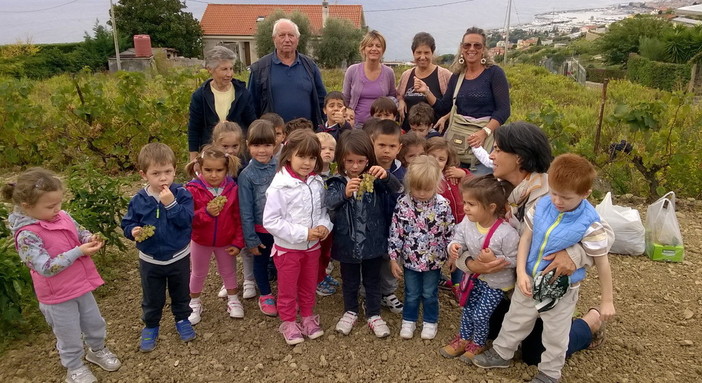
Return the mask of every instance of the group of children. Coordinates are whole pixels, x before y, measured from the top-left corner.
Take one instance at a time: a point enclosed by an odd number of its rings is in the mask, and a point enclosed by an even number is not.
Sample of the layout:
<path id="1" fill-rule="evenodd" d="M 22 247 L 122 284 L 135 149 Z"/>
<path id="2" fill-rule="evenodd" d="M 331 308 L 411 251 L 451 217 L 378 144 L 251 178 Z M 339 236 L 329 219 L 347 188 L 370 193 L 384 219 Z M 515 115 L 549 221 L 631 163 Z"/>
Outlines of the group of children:
<path id="1" fill-rule="evenodd" d="M 491 176 L 474 177 L 460 167 L 452 146 L 432 131 L 429 111 L 415 105 L 409 113 L 411 132 L 404 134 L 380 99 L 363 129 L 354 129 L 340 92 L 330 92 L 325 102 L 326 124 L 316 128 L 302 118 L 285 123 L 275 114 L 264 115 L 249 126 L 243 146 L 243 132 L 236 124 L 224 121 L 214 128 L 213 139 L 185 169 L 192 180 L 184 186 L 174 183 L 177 161 L 172 150 L 162 143 L 150 143 L 141 148 L 136 165 L 146 184 L 132 199 L 121 224 L 126 238 L 136 241 L 142 287 L 142 319 L 144 323 L 139 348 L 146 353 L 156 348 L 167 289 L 177 332 L 186 343 L 197 336 L 193 326 L 202 320 L 204 308 L 200 297 L 213 253 L 223 285 L 219 295 L 226 299 L 226 310 L 233 319 L 245 317 L 239 295 L 235 256 L 243 257 L 243 298 L 253 298 L 259 290 L 258 306 L 264 315 L 281 317 L 280 332 L 290 346 L 325 334 L 314 308 L 317 295 L 332 295 L 340 284 L 327 273 L 331 258 L 339 261 L 344 310 L 334 329 L 348 336 L 362 311 L 370 329 L 378 337 L 390 336 L 390 330 L 381 316 L 381 304 L 402 315 L 401 338 L 412 339 L 423 306 L 421 339 L 435 338 L 439 319 L 438 287 L 470 283 L 471 290 L 455 291 L 466 298 L 457 338 L 439 351 L 443 356 L 472 359 L 485 350 L 489 318 L 499 302 L 517 283 L 521 316 L 530 320 L 556 306 L 560 321 L 572 313 L 577 296 L 566 295 L 569 303 L 557 305 L 559 297 L 551 296 L 538 312 L 530 309 L 533 279 L 543 267 L 544 248 L 560 222 L 567 222 L 567 240 L 559 237 L 549 251 L 581 241 L 595 258 L 603 285 L 603 301 L 611 305 L 611 278 L 607 279 L 606 246 L 593 232 L 599 218 L 586 200 L 592 178 L 574 186 L 565 176 L 551 186 L 552 194 L 527 215 L 528 228 L 521 237 L 505 220 L 512 185 Z M 82 361 L 84 340 L 89 346 L 86 359 L 111 372 L 121 367 L 118 358 L 105 347 L 105 323 L 90 292 L 103 283 L 90 257 L 104 245 L 104 240 L 86 231 L 60 208 L 64 189 L 56 176 L 44 169 L 32 169 L 20 175 L 16 184 L 4 187 L 4 196 L 16 203 L 10 221 L 21 259 L 30 267 L 41 309 L 58 338 L 57 348 L 69 382 L 96 381 Z M 515 322 L 510 310 L 500 337 L 509 339 L 495 344 L 498 360 L 507 360 L 527 325 Z M 503 257 L 510 264 L 504 271 L 480 276 L 462 276 L 468 257 L 485 262 Z M 571 163 L 579 164 L 578 175 L 590 166 L 585 159 L 569 157 L 553 163 L 552 172 L 569 174 Z M 399 277 L 404 279 L 404 305 L 395 294 Z M 451 281 L 442 282 L 442 269 L 446 263 L 453 272 Z M 277 295 L 271 289 L 271 261 L 277 274 Z M 568 325 L 559 323 L 559 337 Z M 613 315 L 613 306 L 602 311 Z M 580 210 L 588 220 L 583 225 Z M 243 167 L 240 158 L 248 158 Z"/>

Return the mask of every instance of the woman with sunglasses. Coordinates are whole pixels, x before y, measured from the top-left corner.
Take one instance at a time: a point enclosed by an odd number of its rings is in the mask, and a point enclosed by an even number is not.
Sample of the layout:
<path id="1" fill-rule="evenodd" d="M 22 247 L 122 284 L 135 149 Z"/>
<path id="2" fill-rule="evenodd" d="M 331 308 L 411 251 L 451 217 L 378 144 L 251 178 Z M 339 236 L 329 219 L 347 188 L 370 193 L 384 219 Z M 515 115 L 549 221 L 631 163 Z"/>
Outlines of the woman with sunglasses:
<path id="1" fill-rule="evenodd" d="M 509 86 L 504 72 L 500 67 L 495 65 L 488 53 L 484 30 L 473 26 L 464 33 L 456 58 L 450 69 L 453 73 L 445 93 L 441 99 L 436 98 L 424 81 L 415 77 L 414 91 L 424 93 L 428 103 L 433 106 L 437 116 L 442 116 L 451 112 L 446 137 L 456 148 L 463 166 L 471 169 L 474 174 L 482 174 L 491 173 L 490 169 L 477 161 L 469 148 L 482 146 L 489 153 L 492 148 L 492 133 L 510 117 L 510 107 Z"/>

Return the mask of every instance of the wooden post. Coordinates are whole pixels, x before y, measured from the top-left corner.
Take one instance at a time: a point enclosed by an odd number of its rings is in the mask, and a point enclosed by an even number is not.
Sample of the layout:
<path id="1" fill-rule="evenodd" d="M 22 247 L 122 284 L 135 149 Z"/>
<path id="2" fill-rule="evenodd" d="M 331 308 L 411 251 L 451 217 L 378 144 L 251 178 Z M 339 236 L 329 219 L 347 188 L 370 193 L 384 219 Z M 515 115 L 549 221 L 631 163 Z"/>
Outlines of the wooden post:
<path id="1" fill-rule="evenodd" d="M 607 95 L 607 88 L 609 80 L 608 78 L 605 78 L 603 82 L 602 92 L 602 96 L 599 113 L 594 145 L 594 153 L 597 154 L 599 153 L 602 125 Z"/>

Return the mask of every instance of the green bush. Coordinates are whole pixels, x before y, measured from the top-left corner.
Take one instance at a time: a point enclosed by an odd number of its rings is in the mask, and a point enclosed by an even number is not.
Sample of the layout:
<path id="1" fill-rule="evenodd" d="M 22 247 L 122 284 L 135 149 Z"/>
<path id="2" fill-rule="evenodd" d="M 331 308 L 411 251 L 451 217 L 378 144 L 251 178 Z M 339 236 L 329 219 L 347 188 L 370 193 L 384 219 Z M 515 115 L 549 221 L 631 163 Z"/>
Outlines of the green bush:
<path id="1" fill-rule="evenodd" d="M 10 340 L 27 330 L 27 325 L 30 321 L 28 317 L 28 308 L 36 305 L 29 269 L 22 263 L 15 249 L 14 238 L 6 225 L 8 212 L 4 204 L 0 204 L 0 218 L 3 222 L 0 226 L 0 351 L 4 348 Z"/>
<path id="2" fill-rule="evenodd" d="M 629 58 L 627 66 L 627 78 L 632 81 L 648 87 L 670 91 L 682 89 L 686 88 L 691 76 L 691 64 L 679 64 L 659 62 L 653 61 L 636 54 L 632 54 Z"/>
<path id="3" fill-rule="evenodd" d="M 120 240 L 123 236 L 120 229 L 121 220 L 126 212 L 129 200 L 124 194 L 124 188 L 129 184 L 122 178 L 109 176 L 102 171 L 92 166 L 87 162 L 83 162 L 79 165 L 73 166 L 68 173 L 67 185 L 72 197 L 64 207 L 78 223 L 94 234 L 101 233 L 106 239 L 106 246 L 100 251 L 103 255 L 108 245 L 115 245 L 119 250 L 126 251 L 128 247 Z"/>
<path id="4" fill-rule="evenodd" d="M 586 68 L 587 76 L 587 81 L 595 82 L 599 83 L 603 83 L 605 79 L 622 79 L 626 78 L 626 71 L 619 69 L 613 69 L 599 68 L 589 67 Z"/>

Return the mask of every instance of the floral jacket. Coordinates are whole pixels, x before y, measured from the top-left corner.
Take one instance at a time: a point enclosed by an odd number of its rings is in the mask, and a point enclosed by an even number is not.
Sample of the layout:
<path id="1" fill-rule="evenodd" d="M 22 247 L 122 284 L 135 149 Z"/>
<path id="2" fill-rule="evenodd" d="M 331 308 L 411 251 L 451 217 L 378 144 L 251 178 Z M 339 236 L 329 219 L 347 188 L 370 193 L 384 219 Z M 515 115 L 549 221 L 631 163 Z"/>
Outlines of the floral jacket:
<path id="1" fill-rule="evenodd" d="M 403 259 L 404 267 L 419 272 L 440 269 L 447 259 L 447 246 L 451 238 L 454 225 L 454 220 L 449 203 L 445 198 L 438 194 L 428 201 L 418 201 L 406 193 L 399 199 L 395 208 L 390 228 L 390 236 L 388 240 L 388 252 L 391 260 Z"/>

